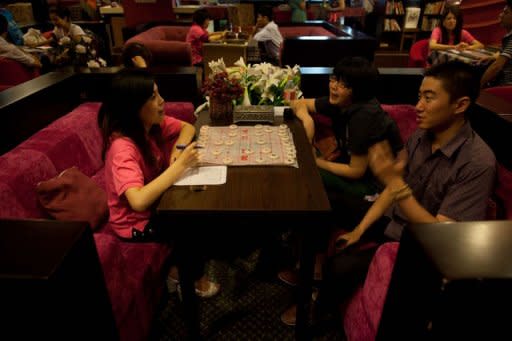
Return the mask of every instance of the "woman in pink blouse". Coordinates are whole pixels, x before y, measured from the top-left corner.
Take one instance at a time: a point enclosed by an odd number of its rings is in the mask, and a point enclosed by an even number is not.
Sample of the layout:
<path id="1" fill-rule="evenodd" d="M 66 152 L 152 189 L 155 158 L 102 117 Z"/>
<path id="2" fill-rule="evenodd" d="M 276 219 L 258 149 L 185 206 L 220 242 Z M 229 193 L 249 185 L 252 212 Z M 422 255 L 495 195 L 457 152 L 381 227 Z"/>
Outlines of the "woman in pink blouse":
<path id="1" fill-rule="evenodd" d="M 483 48 L 483 44 L 477 40 L 466 30 L 462 29 L 463 23 L 462 13 L 460 11 L 459 7 L 455 6 L 447 6 L 442 17 L 440 25 L 433 30 L 430 38 L 429 47 L 430 51 L 437 50 L 458 49 L 456 50 L 475 49 Z"/>
<path id="2" fill-rule="evenodd" d="M 203 57 L 202 54 L 202 48 L 204 42 L 220 40 L 224 36 L 224 32 L 215 32 L 210 34 L 207 30 L 207 28 L 210 22 L 210 18 L 208 13 L 206 9 L 199 9 L 193 13 L 193 23 L 186 37 L 186 42 L 190 43 L 192 52 L 192 64 L 195 66 L 202 66 Z"/>

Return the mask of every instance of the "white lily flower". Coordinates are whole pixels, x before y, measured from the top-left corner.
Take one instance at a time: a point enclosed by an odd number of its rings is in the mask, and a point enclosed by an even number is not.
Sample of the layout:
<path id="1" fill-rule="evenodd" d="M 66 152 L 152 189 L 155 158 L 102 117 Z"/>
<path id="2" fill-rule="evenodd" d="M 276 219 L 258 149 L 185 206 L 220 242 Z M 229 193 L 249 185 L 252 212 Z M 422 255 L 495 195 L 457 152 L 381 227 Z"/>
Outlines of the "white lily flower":
<path id="1" fill-rule="evenodd" d="M 85 54 L 87 51 L 86 47 L 84 45 L 78 44 L 75 47 L 75 52 L 79 54 Z"/>
<path id="2" fill-rule="evenodd" d="M 97 61 L 93 60 L 91 60 L 87 62 L 87 67 L 92 68 L 99 68 L 100 66 L 100 65 Z"/>

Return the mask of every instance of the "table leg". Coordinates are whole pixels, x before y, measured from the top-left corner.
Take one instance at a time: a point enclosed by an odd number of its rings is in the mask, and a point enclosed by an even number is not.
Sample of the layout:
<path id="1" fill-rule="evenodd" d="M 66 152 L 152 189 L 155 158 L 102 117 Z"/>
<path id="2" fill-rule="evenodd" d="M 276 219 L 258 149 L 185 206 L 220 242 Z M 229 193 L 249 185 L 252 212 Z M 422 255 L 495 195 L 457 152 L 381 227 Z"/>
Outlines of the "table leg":
<path id="1" fill-rule="evenodd" d="M 191 273 L 186 261 L 187 257 L 187 243 L 185 242 L 186 238 L 182 238 L 181 242 L 177 242 L 176 251 L 178 255 L 178 261 L 177 263 L 180 281 L 183 308 L 185 321 L 188 333 L 188 340 L 200 340 L 200 333 L 199 312 L 198 299 L 195 293 L 194 281 L 191 275 Z"/>
<path id="2" fill-rule="evenodd" d="M 297 340 L 311 340 L 312 338 L 311 330 L 309 327 L 310 318 L 309 314 L 311 303 L 311 297 L 313 280 L 314 264 L 314 260 L 315 256 L 313 238 L 311 231 L 311 229 L 307 229 L 301 233 L 301 244 L 299 278 L 297 309 L 297 311 L 295 331 Z"/>

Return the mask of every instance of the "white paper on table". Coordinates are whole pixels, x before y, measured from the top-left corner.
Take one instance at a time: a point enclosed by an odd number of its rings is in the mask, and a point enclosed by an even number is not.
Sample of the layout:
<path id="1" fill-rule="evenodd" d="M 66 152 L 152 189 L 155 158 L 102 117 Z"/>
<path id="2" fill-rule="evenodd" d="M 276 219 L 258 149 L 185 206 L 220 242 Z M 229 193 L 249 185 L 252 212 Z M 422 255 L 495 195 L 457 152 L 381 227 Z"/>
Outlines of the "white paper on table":
<path id="1" fill-rule="evenodd" d="M 227 173 L 227 166 L 205 166 L 203 167 L 197 167 L 188 169 L 178 181 L 174 185 L 178 186 L 195 185 L 218 185 L 226 183 Z"/>

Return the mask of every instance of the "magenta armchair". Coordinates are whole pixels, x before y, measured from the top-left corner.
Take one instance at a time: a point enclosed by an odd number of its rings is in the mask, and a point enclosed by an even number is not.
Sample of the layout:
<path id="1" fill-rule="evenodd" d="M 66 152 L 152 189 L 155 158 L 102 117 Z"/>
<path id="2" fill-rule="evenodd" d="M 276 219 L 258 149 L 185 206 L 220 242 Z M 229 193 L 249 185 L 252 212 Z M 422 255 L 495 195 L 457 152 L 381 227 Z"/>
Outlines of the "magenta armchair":
<path id="1" fill-rule="evenodd" d="M 192 66 L 192 61 L 191 48 L 190 44 L 186 42 L 186 36 L 191 26 L 156 26 L 146 31 L 139 33 L 128 40 L 125 45 L 135 42 L 141 43 L 148 48 L 152 55 L 152 66 L 167 65 Z"/>
<path id="2" fill-rule="evenodd" d="M 499 97 L 509 102 L 512 102 L 512 85 L 504 85 L 500 86 L 497 86 L 486 88 L 481 91 L 484 91 L 490 93 Z"/>
<path id="3" fill-rule="evenodd" d="M 429 39 L 423 39 L 414 43 L 411 48 L 409 54 L 408 67 L 421 67 L 423 68 L 427 66 L 428 55 L 429 49 Z"/>
<path id="4" fill-rule="evenodd" d="M 35 68 L 31 68 L 24 65 L 14 60 L 7 58 L 0 58 L 0 72 L 1 76 L 0 81 L 0 91 L 19 84 L 32 79 L 39 76 L 39 70 Z"/>

